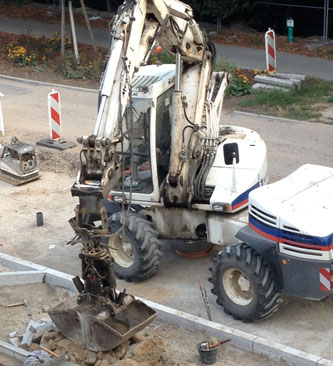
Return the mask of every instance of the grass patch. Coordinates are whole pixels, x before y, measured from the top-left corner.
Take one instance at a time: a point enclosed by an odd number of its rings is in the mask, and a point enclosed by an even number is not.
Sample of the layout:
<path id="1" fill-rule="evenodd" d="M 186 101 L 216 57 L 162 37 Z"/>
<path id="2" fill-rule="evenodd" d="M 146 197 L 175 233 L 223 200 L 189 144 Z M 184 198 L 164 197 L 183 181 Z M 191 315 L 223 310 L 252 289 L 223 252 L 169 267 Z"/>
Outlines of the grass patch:
<path id="1" fill-rule="evenodd" d="M 333 60 L 333 49 L 330 49 L 326 51 L 326 58 L 330 60 Z"/>
<path id="2" fill-rule="evenodd" d="M 220 71 L 226 71 L 231 73 L 235 71 L 237 67 L 235 63 L 234 63 L 222 58 L 222 60 L 217 63 L 215 67 L 215 71 L 219 72 Z"/>
<path id="3" fill-rule="evenodd" d="M 303 120 L 313 119 L 322 116 L 315 104 L 323 104 L 333 102 L 333 83 L 319 79 L 313 78 L 307 78 L 299 89 L 295 89 L 288 91 L 277 90 L 269 91 L 262 91 L 252 94 L 248 97 L 240 101 L 239 105 L 244 108 L 251 108 L 258 112 L 281 117 Z"/>

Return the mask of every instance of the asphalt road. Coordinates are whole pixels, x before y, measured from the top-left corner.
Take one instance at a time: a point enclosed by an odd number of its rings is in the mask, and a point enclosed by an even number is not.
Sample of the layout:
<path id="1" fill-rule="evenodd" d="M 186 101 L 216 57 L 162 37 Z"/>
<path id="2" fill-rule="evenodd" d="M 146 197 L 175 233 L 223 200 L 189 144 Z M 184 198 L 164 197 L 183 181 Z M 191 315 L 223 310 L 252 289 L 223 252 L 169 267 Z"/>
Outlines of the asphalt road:
<path id="1" fill-rule="evenodd" d="M 254 324 L 244 324 L 234 320 L 223 312 L 222 308 L 216 304 L 214 296 L 210 292 L 211 285 L 208 281 L 211 258 L 187 259 L 179 256 L 169 248 L 170 243 L 166 243 L 159 271 L 154 277 L 142 283 L 132 283 L 118 282 L 118 288 L 125 288 L 130 293 L 206 318 L 205 310 L 198 285 L 196 275 L 200 276 L 207 291 L 213 319 L 218 322 L 333 360 L 332 342 L 333 338 L 332 296 L 321 302 L 313 302 L 287 297 L 277 314 L 265 321 Z M 1 249 L 6 253 L 30 260 L 73 274 L 80 274 L 80 264 L 77 256 L 79 248 L 66 246 L 66 242 L 73 234 L 66 221 L 72 216 L 76 202 L 70 195 L 70 187 L 72 179 L 60 173 L 45 173 L 41 180 L 22 187 L 12 187 L 0 181 L 0 188 L 2 193 L 0 217 L 1 221 L 1 242 L 5 244 Z M 229 115 L 225 115 L 222 122 L 252 128 L 261 134 L 267 145 L 271 181 L 280 179 L 304 163 L 315 163 L 333 167 L 332 126 L 306 122 L 283 122 L 254 118 L 234 118 Z M 46 96 L 53 86 L 37 85 L 10 81 L 0 78 L 0 89 L 6 96 L 2 103 L 7 140 L 14 133 L 20 138 L 34 139 L 48 136 L 46 101 Z M 91 133 L 96 115 L 97 93 L 60 88 L 62 104 L 64 137 L 72 139 L 79 135 Z M 34 223 L 36 210 L 43 210 L 46 224 L 41 228 L 37 228 Z M 50 249 L 49 244 L 56 244 L 55 249 Z"/>
<path id="2" fill-rule="evenodd" d="M 333 80 L 333 60 L 328 60 L 312 57 L 282 53 L 277 48 L 277 68 L 279 72 L 296 73 L 313 76 L 329 80 Z M 249 48 L 232 46 L 219 44 L 215 44 L 217 53 L 217 61 L 224 59 L 235 64 L 238 67 L 253 69 L 257 68 L 262 70 L 266 68 L 266 60 L 264 50 L 257 50 Z M 18 19 L 5 17 L 0 15 L 0 31 L 17 34 L 24 34 L 28 32 L 39 37 L 43 36 L 52 37 L 53 32 L 60 31 L 60 24 L 44 23 L 32 20 Z M 97 29 L 93 29 L 95 39 L 97 46 L 109 47 L 110 41 L 110 36 L 108 30 Z M 86 27 L 76 27 L 77 38 L 79 43 L 91 44 L 90 38 Z M 66 28 L 67 34 L 70 34 L 70 29 L 68 25 Z"/>

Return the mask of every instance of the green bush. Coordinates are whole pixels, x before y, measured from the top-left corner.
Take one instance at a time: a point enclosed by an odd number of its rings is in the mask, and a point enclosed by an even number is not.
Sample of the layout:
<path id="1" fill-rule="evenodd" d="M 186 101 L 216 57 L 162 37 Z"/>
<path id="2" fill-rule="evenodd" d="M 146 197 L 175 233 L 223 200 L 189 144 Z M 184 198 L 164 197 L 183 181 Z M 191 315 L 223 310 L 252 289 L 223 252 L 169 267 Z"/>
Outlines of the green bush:
<path id="1" fill-rule="evenodd" d="M 257 5 L 258 1 L 248 0 L 208 0 L 204 1 L 200 0 L 187 0 L 186 2 L 192 7 L 196 15 L 203 15 L 215 19 L 219 18 L 223 20 L 229 20 L 235 16 L 239 19 L 246 15 L 249 16 L 249 12 Z"/>

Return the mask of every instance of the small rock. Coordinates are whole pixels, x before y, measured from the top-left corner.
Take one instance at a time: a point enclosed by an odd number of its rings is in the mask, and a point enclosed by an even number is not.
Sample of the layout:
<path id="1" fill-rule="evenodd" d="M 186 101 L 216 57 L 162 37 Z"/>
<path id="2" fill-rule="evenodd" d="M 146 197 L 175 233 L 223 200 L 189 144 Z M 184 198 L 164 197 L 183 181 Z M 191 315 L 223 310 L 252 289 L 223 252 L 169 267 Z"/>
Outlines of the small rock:
<path id="1" fill-rule="evenodd" d="M 104 360 L 110 364 L 113 364 L 117 362 L 118 361 L 119 361 L 114 355 L 113 353 L 108 353 L 104 354 Z"/>
<path id="2" fill-rule="evenodd" d="M 29 352 L 32 352 L 40 349 L 39 346 L 39 344 L 35 343 L 31 343 L 31 344 L 29 348 Z"/>
<path id="3" fill-rule="evenodd" d="M 98 362 L 94 365 L 97 366 L 109 366 L 114 364 L 114 362 L 111 362 L 111 363 L 108 361 L 104 359 L 105 360 L 101 360 L 97 361 Z"/>
<path id="4" fill-rule="evenodd" d="M 57 346 L 66 350 L 68 350 L 70 346 L 71 342 L 69 339 L 64 339 L 66 338 L 62 339 L 57 342 Z"/>
<path id="5" fill-rule="evenodd" d="M 121 360 L 120 360 L 113 364 L 113 366 L 140 366 L 140 364 L 136 361 L 132 359 L 128 358 L 125 359 Z"/>
<path id="6" fill-rule="evenodd" d="M 107 360 L 103 360 L 102 359 L 101 364 L 100 366 L 109 366 L 110 364 Z M 114 362 L 111 363 L 111 364 L 112 365 Z"/>
<path id="7" fill-rule="evenodd" d="M 47 332 L 43 334 L 41 341 L 41 343 L 45 344 L 51 339 L 56 339 L 57 335 L 57 333 L 53 331 L 49 331 L 51 332 Z"/>
<path id="8" fill-rule="evenodd" d="M 57 333 L 56 334 L 55 341 L 58 342 L 64 338 L 64 336 L 59 332 Z"/>
<path id="9" fill-rule="evenodd" d="M 52 351 L 54 351 L 55 350 L 57 346 L 55 340 L 53 339 L 51 339 L 47 342 L 46 347 L 47 348 Z"/>
<path id="10" fill-rule="evenodd" d="M 92 351 L 87 351 L 87 353 L 86 357 L 85 362 L 88 366 L 92 366 L 96 363 L 97 359 L 97 353 Z"/>
<path id="11" fill-rule="evenodd" d="M 83 357 L 84 358 L 82 354 L 79 352 L 74 352 L 73 357 L 74 355 L 75 361 L 79 362 L 83 361 Z"/>
<path id="12" fill-rule="evenodd" d="M 114 351 L 114 354 L 116 358 L 120 359 L 124 358 L 125 355 L 130 345 L 130 341 L 127 340 L 127 341 L 118 346 Z"/>
<path id="13" fill-rule="evenodd" d="M 97 353 L 97 359 L 99 360 L 103 360 L 104 358 L 104 353 L 100 351 L 100 352 Z"/>

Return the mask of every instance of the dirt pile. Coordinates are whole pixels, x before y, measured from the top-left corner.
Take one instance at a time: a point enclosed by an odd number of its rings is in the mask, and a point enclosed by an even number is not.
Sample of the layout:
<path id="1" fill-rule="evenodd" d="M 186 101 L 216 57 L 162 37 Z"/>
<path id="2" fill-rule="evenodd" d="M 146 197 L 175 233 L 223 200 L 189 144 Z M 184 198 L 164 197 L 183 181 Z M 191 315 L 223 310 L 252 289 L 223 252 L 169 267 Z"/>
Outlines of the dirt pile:
<path id="1" fill-rule="evenodd" d="M 154 366 L 173 365 L 174 363 L 166 354 L 167 343 L 165 339 L 161 337 L 153 337 L 145 331 L 147 335 L 139 334 L 109 352 L 93 352 L 82 348 L 70 340 L 65 338 L 60 332 L 51 331 L 45 333 L 40 339 L 36 339 L 34 343 L 31 344 L 29 349 L 31 352 L 39 349 L 43 347 L 59 355 L 67 354 L 70 355 L 71 361 L 84 366 L 106 366 L 111 364 L 117 366 Z"/>
<path id="2" fill-rule="evenodd" d="M 73 151 L 70 150 L 59 153 L 59 151 L 45 148 L 37 147 L 36 151 L 38 166 L 41 171 L 47 171 L 57 173 L 64 173 L 71 177 L 75 177 L 80 167 L 79 157 L 79 153 L 77 150 Z"/>

